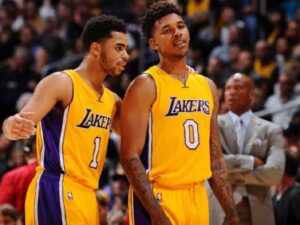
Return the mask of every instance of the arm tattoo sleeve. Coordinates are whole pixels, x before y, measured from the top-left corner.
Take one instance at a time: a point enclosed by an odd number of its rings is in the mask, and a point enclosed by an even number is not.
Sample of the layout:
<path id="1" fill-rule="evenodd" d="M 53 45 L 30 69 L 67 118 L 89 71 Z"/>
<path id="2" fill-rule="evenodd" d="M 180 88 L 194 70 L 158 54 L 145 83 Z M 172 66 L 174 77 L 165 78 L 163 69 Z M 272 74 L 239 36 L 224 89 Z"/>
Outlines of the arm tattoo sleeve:
<path id="1" fill-rule="evenodd" d="M 211 164 L 212 176 L 209 180 L 210 185 L 215 195 L 223 209 L 226 215 L 227 219 L 230 224 L 235 224 L 235 222 L 239 220 L 237 214 L 232 196 L 231 188 L 227 180 L 228 175 L 226 166 L 223 155 L 221 149 L 220 139 L 219 132 L 220 134 L 218 123 L 218 119 L 219 99 L 215 85 L 211 84 L 214 102 L 215 106 L 211 121 L 210 142 L 210 152 Z"/>
<path id="2" fill-rule="evenodd" d="M 163 211 L 157 202 L 153 194 L 150 183 L 146 174 L 146 172 L 139 158 L 135 157 L 128 160 L 123 160 L 122 164 L 135 193 L 138 197 L 147 211 L 151 217 L 154 217 Z"/>

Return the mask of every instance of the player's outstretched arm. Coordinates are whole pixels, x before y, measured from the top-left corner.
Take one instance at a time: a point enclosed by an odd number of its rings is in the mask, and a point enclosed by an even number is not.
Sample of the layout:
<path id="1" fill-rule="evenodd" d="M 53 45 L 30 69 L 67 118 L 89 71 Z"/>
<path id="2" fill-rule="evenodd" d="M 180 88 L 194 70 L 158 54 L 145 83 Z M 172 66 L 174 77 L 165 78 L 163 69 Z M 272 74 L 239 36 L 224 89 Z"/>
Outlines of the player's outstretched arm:
<path id="1" fill-rule="evenodd" d="M 35 126 L 55 105 L 55 104 L 60 102 L 64 107 L 70 103 L 72 96 L 72 81 L 66 74 L 61 72 L 57 72 L 48 76 L 39 82 L 34 92 L 32 97 L 20 112 L 7 118 L 3 123 L 2 127 L 4 135 L 11 140 L 26 139 L 33 135 L 35 130 Z"/>
<path id="2" fill-rule="evenodd" d="M 224 211 L 226 215 L 226 219 L 229 224 L 234 225 L 239 225 L 239 219 L 235 208 L 231 189 L 227 179 L 228 175 L 226 165 L 221 150 L 219 128 L 217 120 L 219 105 L 219 98 L 217 89 L 214 83 L 210 80 L 208 80 L 213 94 L 214 104 L 214 109 L 211 121 L 210 134 L 210 152 L 211 164 L 212 176 L 209 180 L 209 183 L 213 191 Z"/>
<path id="3" fill-rule="evenodd" d="M 152 79 L 147 75 L 141 75 L 132 83 L 128 89 L 123 102 L 121 113 L 121 161 L 122 165 L 133 188 L 135 193 L 138 197 L 147 211 L 151 218 L 152 225 L 171 225 L 169 220 L 162 210 L 154 196 L 144 167 L 139 157 L 144 146 L 149 117 L 151 106 L 155 100 L 156 96 L 155 85 Z"/>

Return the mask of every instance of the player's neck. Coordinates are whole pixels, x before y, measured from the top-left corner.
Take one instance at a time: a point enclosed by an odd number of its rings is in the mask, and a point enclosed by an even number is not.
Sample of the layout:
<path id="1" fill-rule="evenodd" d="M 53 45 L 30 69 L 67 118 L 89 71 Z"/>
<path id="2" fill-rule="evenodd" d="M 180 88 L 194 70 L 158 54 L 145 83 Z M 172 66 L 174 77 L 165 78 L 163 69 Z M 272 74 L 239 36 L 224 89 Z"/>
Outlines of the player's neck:
<path id="1" fill-rule="evenodd" d="M 80 75 L 85 80 L 90 84 L 95 87 L 100 87 L 103 81 L 107 75 L 103 69 L 102 69 L 94 62 L 85 58 L 84 58 L 81 64 L 76 69 L 76 70 Z"/>
<path id="2" fill-rule="evenodd" d="M 173 61 L 167 60 L 160 60 L 160 61 L 158 64 L 159 67 L 167 73 L 174 76 L 179 77 L 185 77 L 187 73 L 186 60 Z"/>
<path id="3" fill-rule="evenodd" d="M 95 64 L 91 64 L 89 60 L 83 60 L 83 62 L 75 69 L 76 71 L 89 86 L 94 90 L 98 97 L 98 98 L 100 102 L 103 92 L 103 88 L 102 83 L 106 76 L 105 72 L 100 70 Z"/>

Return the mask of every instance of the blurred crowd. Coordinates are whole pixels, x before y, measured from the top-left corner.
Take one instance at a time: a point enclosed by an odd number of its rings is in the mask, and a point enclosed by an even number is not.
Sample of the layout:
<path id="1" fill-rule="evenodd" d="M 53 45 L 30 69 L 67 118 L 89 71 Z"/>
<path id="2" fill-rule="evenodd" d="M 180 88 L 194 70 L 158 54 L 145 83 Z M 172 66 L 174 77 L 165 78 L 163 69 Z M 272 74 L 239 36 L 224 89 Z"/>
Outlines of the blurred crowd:
<path id="1" fill-rule="evenodd" d="M 191 34 L 190 50 L 188 54 L 188 64 L 215 82 L 220 92 L 221 100 L 220 114 L 225 113 L 227 109 L 222 103 L 224 85 L 230 75 L 237 72 L 241 72 L 251 77 L 255 83 L 255 99 L 253 111 L 260 112 L 267 110 L 276 112 L 272 114 L 263 114 L 265 118 L 281 126 L 284 130 L 285 150 L 287 160 L 284 177 L 279 185 L 273 188 L 274 204 L 280 199 L 283 194 L 295 181 L 300 159 L 300 0 L 176 0 L 182 10 Z M 103 14 L 113 14 L 125 20 L 128 25 L 128 51 L 130 55 L 128 66 L 122 76 L 115 78 L 107 78 L 105 84 L 122 98 L 130 82 L 146 68 L 158 62 L 157 55 L 149 49 L 143 38 L 140 27 L 140 21 L 151 1 L 147 0 L 0 0 L 0 122 L 10 115 L 20 110 L 30 97 L 37 83 L 51 72 L 67 68 L 75 68 L 82 58 L 83 50 L 80 40 L 80 35 L 86 21 L 93 16 Z M 10 142 L 0 132 L 0 221 L 5 217 L 14 222 L 6 224 L 23 224 L 24 205 L 21 199 L 25 196 L 10 196 L 10 201 L 4 193 L 10 188 L 24 188 L 28 179 L 18 186 L 14 182 L 11 174 L 17 170 L 25 172 L 29 181 L 36 165 L 33 140 Z M 119 152 L 119 138 L 112 133 L 104 170 L 97 193 L 100 210 L 101 224 L 116 225 L 127 224 L 127 200 L 128 182 L 118 162 Z M 280 111 L 285 106 L 294 102 L 296 106 Z M 11 178 L 9 182 L 4 177 Z"/>

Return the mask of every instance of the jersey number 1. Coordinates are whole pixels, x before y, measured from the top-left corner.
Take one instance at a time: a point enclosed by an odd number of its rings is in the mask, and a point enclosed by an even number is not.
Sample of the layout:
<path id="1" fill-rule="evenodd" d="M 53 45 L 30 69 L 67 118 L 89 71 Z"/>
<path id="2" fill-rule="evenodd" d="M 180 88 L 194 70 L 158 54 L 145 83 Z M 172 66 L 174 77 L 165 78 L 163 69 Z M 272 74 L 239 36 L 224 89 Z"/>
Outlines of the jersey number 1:
<path id="1" fill-rule="evenodd" d="M 92 168 L 97 169 L 98 163 L 97 159 L 100 148 L 101 137 L 100 139 L 100 137 L 96 137 L 94 141 L 94 145 L 93 158 L 89 166 Z"/>
<path id="2" fill-rule="evenodd" d="M 198 147 L 200 143 L 198 123 L 195 121 L 191 119 L 187 119 L 184 123 L 184 132 L 185 144 L 190 150 L 194 150 Z"/>

